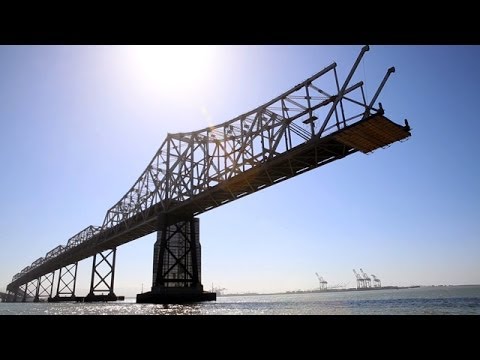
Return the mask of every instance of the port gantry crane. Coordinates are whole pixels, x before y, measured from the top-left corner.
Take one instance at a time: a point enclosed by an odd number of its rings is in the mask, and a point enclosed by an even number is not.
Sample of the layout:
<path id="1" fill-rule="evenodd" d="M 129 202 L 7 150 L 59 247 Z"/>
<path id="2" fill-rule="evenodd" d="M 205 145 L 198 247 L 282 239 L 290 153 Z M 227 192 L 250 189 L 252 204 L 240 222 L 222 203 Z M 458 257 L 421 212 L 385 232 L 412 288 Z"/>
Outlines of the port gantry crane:
<path id="1" fill-rule="evenodd" d="M 361 267 L 360 269 L 360 273 L 361 271 L 364 280 L 364 284 L 366 288 L 370 288 L 371 286 L 371 279 L 368 275 L 368 274 L 365 273 Z"/>
<path id="2" fill-rule="evenodd" d="M 357 273 L 355 269 L 353 269 L 353 271 L 356 277 L 357 283 L 357 289 L 366 287 L 365 286 L 365 283 L 364 278 L 362 278 L 360 274 Z"/>
<path id="3" fill-rule="evenodd" d="M 318 273 L 315 273 L 319 281 L 319 289 L 322 290 L 327 290 L 327 286 L 328 282 L 321 276 L 320 277 Z"/>
<path id="4" fill-rule="evenodd" d="M 381 282 L 379 278 L 378 278 L 373 274 L 371 274 L 372 279 L 373 277 L 374 283 L 373 287 L 379 287 L 380 289 L 381 285 Z"/>

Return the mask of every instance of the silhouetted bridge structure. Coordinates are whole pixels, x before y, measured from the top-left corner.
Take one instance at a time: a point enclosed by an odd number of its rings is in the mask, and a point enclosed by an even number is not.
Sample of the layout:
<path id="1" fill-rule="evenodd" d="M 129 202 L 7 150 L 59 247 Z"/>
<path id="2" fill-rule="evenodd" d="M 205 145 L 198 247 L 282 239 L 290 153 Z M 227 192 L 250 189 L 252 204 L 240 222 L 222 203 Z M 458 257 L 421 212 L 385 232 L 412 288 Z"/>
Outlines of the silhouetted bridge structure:
<path id="1" fill-rule="evenodd" d="M 114 285 L 116 247 L 156 231 L 157 239 L 154 249 L 152 292 L 137 295 L 137 302 L 165 303 L 191 301 L 214 300 L 215 294 L 204 292 L 201 282 L 201 261 L 199 221 L 197 216 L 209 210 L 357 152 L 368 153 L 411 136 L 407 120 L 404 125 L 396 124 L 385 117 L 381 104 L 374 106 L 383 87 L 394 68 L 389 69 L 372 99 L 367 104 L 363 82 L 349 84 L 368 46 L 361 51 L 344 82 L 340 85 L 335 62 L 308 79 L 260 107 L 219 125 L 188 133 L 169 134 L 143 173 L 123 197 L 108 210 L 101 226 L 89 226 L 69 239 L 66 245 L 60 245 L 16 274 L 7 288 L 14 301 L 24 301 L 29 297 L 36 300 L 63 301 L 74 300 L 78 261 L 93 256 L 90 290 L 84 301 L 116 300 Z"/>
<path id="2" fill-rule="evenodd" d="M 5 302 L 7 301 L 9 297 L 7 293 L 0 292 L 0 302 Z"/>

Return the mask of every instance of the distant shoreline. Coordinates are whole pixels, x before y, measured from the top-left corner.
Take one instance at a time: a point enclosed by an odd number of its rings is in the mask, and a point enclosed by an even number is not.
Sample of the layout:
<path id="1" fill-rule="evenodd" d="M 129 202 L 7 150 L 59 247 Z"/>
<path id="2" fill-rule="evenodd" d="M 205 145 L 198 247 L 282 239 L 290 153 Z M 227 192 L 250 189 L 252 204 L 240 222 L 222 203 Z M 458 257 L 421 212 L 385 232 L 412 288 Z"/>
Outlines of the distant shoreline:
<path id="1" fill-rule="evenodd" d="M 240 296 L 246 296 L 253 295 L 251 296 L 274 295 L 280 295 L 299 294 L 322 293 L 347 292 L 367 291 L 382 290 L 392 290 L 407 289 L 425 287 L 444 287 L 467 286 L 478 286 L 480 285 L 471 284 L 469 285 L 423 285 L 401 286 L 391 286 L 364 288 L 331 289 L 321 290 L 303 290 L 282 292 L 270 293 L 251 293 L 253 292 L 245 293 L 223 294 L 217 294 L 217 297 Z"/>

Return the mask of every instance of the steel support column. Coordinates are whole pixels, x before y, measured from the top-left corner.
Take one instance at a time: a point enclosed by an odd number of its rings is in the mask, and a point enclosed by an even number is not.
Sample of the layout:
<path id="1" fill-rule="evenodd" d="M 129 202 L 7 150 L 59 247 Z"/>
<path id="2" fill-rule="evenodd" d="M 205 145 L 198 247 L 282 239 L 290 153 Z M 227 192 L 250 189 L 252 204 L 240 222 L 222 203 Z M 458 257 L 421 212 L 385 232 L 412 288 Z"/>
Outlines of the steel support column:
<path id="1" fill-rule="evenodd" d="M 90 292 L 85 299 L 85 301 L 116 301 L 117 297 L 114 292 L 114 274 L 115 270 L 116 248 L 104 251 L 104 252 L 95 254 L 93 258 Z"/>
<path id="2" fill-rule="evenodd" d="M 15 289 L 13 298 L 13 302 L 17 302 L 18 300 L 23 298 L 23 295 L 25 291 L 26 290 L 21 288 L 26 286 L 27 285 L 22 285 Z"/>
<path id="3" fill-rule="evenodd" d="M 52 301 L 65 301 L 76 300 L 75 292 L 77 273 L 78 262 L 64 267 L 59 269 L 59 275 L 57 285 L 57 289 L 56 294 Z"/>
<path id="4" fill-rule="evenodd" d="M 22 302 L 27 302 L 28 299 L 32 299 L 32 302 L 35 297 L 37 287 L 35 286 L 34 281 L 34 280 L 25 284 L 24 292 L 23 295 Z"/>
<path id="5" fill-rule="evenodd" d="M 38 302 L 45 297 L 50 301 L 52 297 L 53 291 L 54 279 L 55 271 L 54 271 L 50 273 L 39 277 L 37 285 L 37 289 L 36 294 L 34 300 L 34 302 Z"/>

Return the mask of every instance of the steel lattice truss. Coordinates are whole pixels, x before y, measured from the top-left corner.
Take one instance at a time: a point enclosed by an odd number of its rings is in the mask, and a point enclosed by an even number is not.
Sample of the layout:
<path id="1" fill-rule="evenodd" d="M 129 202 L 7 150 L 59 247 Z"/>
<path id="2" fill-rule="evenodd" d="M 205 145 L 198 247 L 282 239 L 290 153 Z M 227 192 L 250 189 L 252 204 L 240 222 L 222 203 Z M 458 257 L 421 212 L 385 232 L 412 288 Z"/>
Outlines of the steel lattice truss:
<path id="1" fill-rule="evenodd" d="M 147 234 L 156 231 L 155 220 L 159 213 L 173 213 L 182 207 L 183 215 L 194 216 L 210 209 L 254 192 L 357 151 L 367 153 L 410 136 L 408 125 L 402 127 L 383 117 L 383 109 L 374 105 L 393 68 L 389 69 L 371 100 L 367 102 L 362 81 L 351 84 L 353 76 L 368 46 L 362 50 L 345 80 L 341 83 L 334 63 L 266 104 L 219 125 L 188 133 L 169 134 L 143 173 L 122 198 L 108 210 L 101 227 L 89 226 L 70 239 L 65 247 L 59 246 L 12 278 L 12 288 L 19 286 L 33 276 L 50 271 L 55 267 L 51 261 L 63 257 L 74 262 Z M 108 241 L 115 237 L 117 242 L 107 245 Z M 365 120 L 374 119 L 377 125 Z M 66 266 L 66 260 L 58 265 Z M 71 255 L 76 251 L 79 255 Z"/>
<path id="2" fill-rule="evenodd" d="M 57 286 L 57 290 L 56 297 L 63 297 L 61 296 L 70 297 L 75 297 L 76 278 L 77 272 L 78 263 L 76 261 L 75 263 L 61 268 L 59 270 L 59 276 Z"/>
<path id="3" fill-rule="evenodd" d="M 53 297 L 52 296 L 54 281 L 54 272 L 52 272 L 42 276 L 38 279 L 37 290 L 34 301 L 38 301 L 42 299 L 49 298 Z"/>
<path id="4" fill-rule="evenodd" d="M 14 295 L 14 302 L 21 301 L 23 301 L 23 299 L 25 296 L 25 295 L 27 288 L 27 284 L 29 283 L 25 283 L 23 284 L 13 291 Z"/>
<path id="5" fill-rule="evenodd" d="M 219 125 L 188 133 L 169 134 L 148 166 L 133 186 L 107 213 L 102 228 L 110 228 L 146 210 L 156 204 L 161 203 L 163 209 L 168 210 L 171 204 L 185 201 L 264 163 L 316 137 L 320 137 L 344 127 L 355 119 L 359 120 L 376 110 L 366 102 L 362 81 L 349 87 L 350 75 L 340 88 L 335 62 L 315 75 L 259 108 Z"/>
<path id="6" fill-rule="evenodd" d="M 91 290 L 93 296 L 96 293 L 113 293 L 114 273 L 115 267 L 116 249 L 112 249 L 102 253 L 102 252 L 95 254 L 93 261 L 93 269 L 91 283 Z"/>
<path id="7" fill-rule="evenodd" d="M 25 302 L 29 300 L 33 301 L 35 297 L 37 288 L 36 284 L 34 284 L 38 281 L 33 280 L 35 281 L 31 281 L 25 284 L 24 292 L 22 301 Z"/>
<path id="8" fill-rule="evenodd" d="M 95 235 L 97 234 L 101 231 L 101 227 L 91 225 L 86 228 L 75 235 L 68 240 L 66 248 L 72 248 L 78 245 L 91 238 Z"/>

